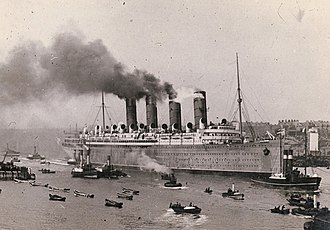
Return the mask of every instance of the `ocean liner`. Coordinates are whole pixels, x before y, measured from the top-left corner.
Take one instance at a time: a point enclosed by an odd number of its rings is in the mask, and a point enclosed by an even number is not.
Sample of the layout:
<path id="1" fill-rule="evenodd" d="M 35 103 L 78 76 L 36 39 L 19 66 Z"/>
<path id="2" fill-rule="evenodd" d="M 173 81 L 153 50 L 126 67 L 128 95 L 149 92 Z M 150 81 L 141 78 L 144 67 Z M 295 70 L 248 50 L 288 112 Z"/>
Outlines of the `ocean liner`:
<path id="1" fill-rule="evenodd" d="M 193 96 L 194 116 L 194 124 L 189 122 L 183 128 L 181 122 L 181 104 L 169 97 L 169 124 L 158 125 L 157 114 L 157 100 L 151 95 L 146 96 L 146 125 L 137 122 L 136 105 L 136 99 L 126 98 L 126 123 L 106 125 L 104 119 L 102 125 L 96 125 L 91 131 L 86 128 L 80 133 L 69 134 L 62 144 L 68 154 L 78 161 L 85 159 L 94 163 L 105 163 L 110 155 L 112 165 L 119 166 L 144 167 L 146 157 L 161 165 L 173 170 L 182 170 L 202 173 L 207 172 L 233 174 L 240 173 L 244 175 L 250 174 L 259 175 L 269 175 L 280 168 L 279 141 L 275 139 L 253 141 L 248 139 L 243 131 L 242 124 L 241 105 L 242 101 L 239 80 L 238 55 L 237 62 L 238 97 L 239 121 L 228 121 L 224 118 L 219 124 L 207 123 L 206 91 L 196 91 Z M 102 109 L 104 118 L 104 97 L 102 92 Z"/>

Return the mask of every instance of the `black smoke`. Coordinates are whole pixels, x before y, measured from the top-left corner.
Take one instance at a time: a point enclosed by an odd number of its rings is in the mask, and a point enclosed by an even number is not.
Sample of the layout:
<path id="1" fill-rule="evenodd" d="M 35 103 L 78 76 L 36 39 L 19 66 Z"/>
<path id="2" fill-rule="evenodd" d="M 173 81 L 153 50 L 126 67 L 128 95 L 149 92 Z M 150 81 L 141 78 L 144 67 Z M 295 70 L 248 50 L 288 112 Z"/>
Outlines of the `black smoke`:
<path id="1" fill-rule="evenodd" d="M 102 91 L 116 95 L 120 98 L 134 98 L 138 100 L 150 94 L 154 95 L 158 100 L 162 100 L 168 95 L 177 95 L 171 84 L 162 82 L 152 74 L 146 71 L 137 69 L 132 72 L 128 72 L 123 65 L 114 58 L 101 40 L 97 40 L 89 42 L 85 42 L 77 35 L 70 33 L 61 33 L 56 36 L 53 43 L 49 47 L 45 47 L 42 43 L 29 41 L 12 49 L 5 63 L 0 64 L 0 78 L 1 82 L 0 89 L 0 102 L 3 104 L 10 104 L 35 100 L 42 100 L 48 96 L 54 89 L 62 90 L 71 95 L 93 94 Z"/>

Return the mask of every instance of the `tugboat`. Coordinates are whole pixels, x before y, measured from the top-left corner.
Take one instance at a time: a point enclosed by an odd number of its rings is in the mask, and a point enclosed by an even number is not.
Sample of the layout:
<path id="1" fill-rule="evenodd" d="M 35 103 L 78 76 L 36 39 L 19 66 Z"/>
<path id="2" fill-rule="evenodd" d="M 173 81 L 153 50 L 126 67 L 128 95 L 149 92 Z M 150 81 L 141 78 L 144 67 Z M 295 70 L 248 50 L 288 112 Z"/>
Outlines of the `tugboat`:
<path id="1" fill-rule="evenodd" d="M 239 190 L 235 190 L 235 185 L 233 182 L 232 187 L 233 188 L 228 188 L 228 191 L 223 193 L 222 194 L 223 197 L 227 197 L 237 200 L 244 200 L 244 194 L 239 192 Z"/>
<path id="2" fill-rule="evenodd" d="M 191 202 L 189 206 L 184 206 L 177 202 L 176 204 L 172 204 L 171 202 L 169 207 L 175 211 L 173 212 L 180 214 L 185 213 L 194 214 L 198 214 L 200 213 L 202 209 L 195 205 L 194 206 Z"/>
<path id="3" fill-rule="evenodd" d="M 182 187 L 182 184 L 181 183 L 177 183 L 177 180 L 173 173 L 171 174 L 170 175 L 170 181 L 165 183 L 164 184 L 165 187 Z"/>
<path id="4" fill-rule="evenodd" d="M 71 173 L 72 177 L 77 177 L 84 178 L 95 179 L 99 178 L 99 173 L 96 169 L 92 167 L 92 165 L 90 161 L 90 149 L 87 147 L 86 146 L 87 152 L 87 161 L 84 165 L 83 152 L 81 149 L 80 158 L 80 164 L 79 166 L 72 169 Z"/>
<path id="5" fill-rule="evenodd" d="M 287 189 L 295 188 L 303 190 L 307 190 L 311 191 L 318 190 L 321 182 L 321 178 L 316 175 L 311 176 L 307 175 L 305 166 L 305 174 L 300 173 L 299 168 L 293 169 L 293 150 L 284 150 L 283 161 L 282 160 L 282 132 L 280 132 L 280 159 L 283 163 L 283 165 L 280 169 L 281 173 L 273 175 L 268 178 L 253 178 L 252 180 L 253 182 L 265 185 Z M 305 140 L 305 156 L 307 152 L 307 140 Z M 306 136 L 306 130 L 305 133 Z"/>
<path id="6" fill-rule="evenodd" d="M 94 169 L 98 172 L 98 173 L 100 177 L 103 177 L 111 179 L 118 179 L 120 177 L 125 177 L 128 175 L 120 170 L 114 168 L 114 167 L 111 163 L 111 158 L 108 154 L 107 159 L 107 163 L 102 167 L 98 167 Z"/>
<path id="7" fill-rule="evenodd" d="M 45 156 L 39 154 L 36 149 L 36 146 L 34 146 L 34 152 L 33 154 L 29 154 L 27 157 L 27 159 L 32 160 L 37 160 L 35 159 L 44 160 L 45 158 Z"/>

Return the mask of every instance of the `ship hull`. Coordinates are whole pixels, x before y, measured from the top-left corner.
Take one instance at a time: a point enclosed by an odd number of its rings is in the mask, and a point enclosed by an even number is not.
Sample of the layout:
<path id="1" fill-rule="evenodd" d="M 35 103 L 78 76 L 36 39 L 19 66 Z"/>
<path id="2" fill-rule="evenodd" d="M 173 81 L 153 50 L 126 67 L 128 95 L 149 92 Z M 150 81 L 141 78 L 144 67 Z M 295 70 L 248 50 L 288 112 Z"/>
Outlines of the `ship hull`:
<path id="1" fill-rule="evenodd" d="M 279 141 L 274 141 L 263 143 L 251 143 L 241 144 L 219 145 L 161 145 L 157 144 L 149 145 L 126 144 L 107 142 L 100 142 L 86 141 L 86 145 L 90 150 L 90 158 L 92 163 L 97 163 L 102 164 L 106 162 L 109 155 L 111 159 L 111 164 L 124 167 L 135 167 L 151 169 L 162 172 L 170 169 L 177 171 L 182 171 L 198 173 L 215 173 L 226 174 L 257 175 L 270 175 L 273 171 L 278 171 L 280 166 L 279 159 Z M 84 150 L 84 156 L 88 152 Z M 80 149 L 84 149 L 82 145 Z M 268 151 L 265 153 L 265 148 Z"/>
<path id="2" fill-rule="evenodd" d="M 305 178 L 300 178 L 299 180 L 295 181 L 282 180 L 278 179 L 260 178 L 256 179 L 252 179 L 252 182 L 260 184 L 267 186 L 282 188 L 287 189 L 297 189 L 313 191 L 318 189 L 321 181 L 321 177 L 307 177 Z"/>
<path id="3" fill-rule="evenodd" d="M 73 145 L 62 145 L 62 147 L 64 151 L 67 155 L 69 160 L 71 160 L 77 162 L 79 159 L 79 155 L 78 157 L 79 150 L 82 150 L 82 147 L 81 146 Z"/>

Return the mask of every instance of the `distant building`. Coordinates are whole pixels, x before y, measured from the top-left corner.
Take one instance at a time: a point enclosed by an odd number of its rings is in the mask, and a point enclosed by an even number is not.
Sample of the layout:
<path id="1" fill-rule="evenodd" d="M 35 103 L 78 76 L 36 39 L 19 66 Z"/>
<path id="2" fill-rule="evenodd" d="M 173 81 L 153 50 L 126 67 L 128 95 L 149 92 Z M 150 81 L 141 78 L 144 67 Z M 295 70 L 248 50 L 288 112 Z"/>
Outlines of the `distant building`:
<path id="1" fill-rule="evenodd" d="M 319 139 L 318 130 L 316 128 L 312 128 L 308 130 L 308 142 L 310 154 L 314 153 L 319 152 Z"/>

